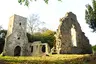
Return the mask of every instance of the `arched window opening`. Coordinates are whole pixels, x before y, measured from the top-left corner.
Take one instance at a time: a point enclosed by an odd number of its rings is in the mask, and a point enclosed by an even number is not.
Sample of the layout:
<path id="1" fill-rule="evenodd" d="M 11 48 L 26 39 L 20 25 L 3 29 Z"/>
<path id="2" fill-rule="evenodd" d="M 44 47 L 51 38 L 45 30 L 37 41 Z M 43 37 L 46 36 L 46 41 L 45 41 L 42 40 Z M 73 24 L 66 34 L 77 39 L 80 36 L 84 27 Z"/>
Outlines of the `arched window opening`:
<path id="1" fill-rule="evenodd" d="M 46 50 L 46 48 L 44 44 L 42 47 L 42 52 L 44 53 Z"/>
<path id="2" fill-rule="evenodd" d="M 72 45 L 76 47 L 77 47 L 76 33 L 75 26 L 73 24 L 71 30 L 71 35 Z"/>

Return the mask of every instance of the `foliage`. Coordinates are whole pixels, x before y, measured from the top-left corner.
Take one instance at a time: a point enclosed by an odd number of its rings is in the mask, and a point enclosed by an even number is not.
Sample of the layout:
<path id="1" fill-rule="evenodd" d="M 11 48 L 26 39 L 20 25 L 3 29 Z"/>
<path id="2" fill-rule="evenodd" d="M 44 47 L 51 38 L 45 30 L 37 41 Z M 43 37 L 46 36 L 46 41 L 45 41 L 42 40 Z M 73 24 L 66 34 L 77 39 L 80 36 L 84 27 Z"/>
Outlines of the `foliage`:
<path id="1" fill-rule="evenodd" d="M 93 46 L 92 47 L 93 51 L 96 51 L 96 45 L 95 45 Z"/>
<path id="2" fill-rule="evenodd" d="M 41 41 L 42 39 L 43 38 L 41 33 L 39 32 L 35 33 L 32 35 L 32 40 L 35 41 Z"/>
<path id="3" fill-rule="evenodd" d="M 96 0 L 92 0 L 92 6 L 88 4 L 86 6 L 87 9 L 85 11 L 85 16 L 86 22 L 89 26 L 92 30 L 93 28 L 93 32 L 95 32 L 96 30 Z"/>
<path id="4" fill-rule="evenodd" d="M 36 0 L 18 0 L 18 3 L 23 4 L 23 2 L 25 6 L 29 6 L 29 3 L 33 1 L 38 1 Z M 50 0 L 44 0 L 45 3 L 48 4 L 48 1 Z M 60 1 L 62 0 L 57 0 Z"/>
<path id="5" fill-rule="evenodd" d="M 48 43 L 51 48 L 53 47 L 54 39 L 55 39 L 54 34 L 54 32 L 50 30 L 46 30 L 46 31 L 41 33 L 39 32 L 35 33 L 31 35 L 32 34 L 27 33 L 28 40 L 29 42 L 40 41 L 43 43 Z"/>
<path id="6" fill-rule="evenodd" d="M 5 41 L 5 37 L 7 33 L 7 30 L 0 30 L 0 35 L 3 33 L 4 34 L 2 38 L 0 38 L 0 54 L 3 50 L 3 49 Z"/>
<path id="7" fill-rule="evenodd" d="M 84 64 L 89 62 L 93 59 L 96 59 L 96 56 L 84 55 L 79 55 L 71 54 L 73 55 L 64 54 L 62 55 L 51 55 L 47 56 L 35 57 L 30 57 L 32 56 L 28 57 L 24 57 L 22 56 L 18 57 L 6 56 L 0 56 L 0 60 L 2 60 L 0 62 L 4 62 L 1 64 Z"/>
<path id="8" fill-rule="evenodd" d="M 54 32 L 50 30 L 46 30 L 46 31 L 42 33 L 43 38 L 42 39 L 41 41 L 45 43 L 48 43 L 51 48 L 53 47 L 53 44 L 55 39 L 54 34 L 56 32 Z"/>
<path id="9" fill-rule="evenodd" d="M 28 32 L 31 34 L 32 34 L 37 31 L 40 30 L 40 26 L 45 24 L 43 23 L 45 22 L 41 22 L 38 15 L 36 14 L 31 14 L 28 18 L 27 24 L 28 28 Z"/>
<path id="10" fill-rule="evenodd" d="M 32 34 L 27 33 L 28 41 L 31 43 L 35 41 L 41 41 L 42 35 L 39 31 L 38 33 L 35 33 L 31 35 Z"/>
<path id="11" fill-rule="evenodd" d="M 3 32 L 5 35 L 1 38 L 0 39 L 0 44 L 5 42 L 5 38 L 7 33 L 7 30 L 0 30 L 0 36 Z"/>
<path id="12" fill-rule="evenodd" d="M 7 33 L 7 30 L 0 30 L 0 34 L 4 33 L 5 35 L 4 34 L 3 38 L 4 40 Z"/>
<path id="13" fill-rule="evenodd" d="M 27 34 L 28 42 L 32 42 L 32 35 L 28 33 Z"/>

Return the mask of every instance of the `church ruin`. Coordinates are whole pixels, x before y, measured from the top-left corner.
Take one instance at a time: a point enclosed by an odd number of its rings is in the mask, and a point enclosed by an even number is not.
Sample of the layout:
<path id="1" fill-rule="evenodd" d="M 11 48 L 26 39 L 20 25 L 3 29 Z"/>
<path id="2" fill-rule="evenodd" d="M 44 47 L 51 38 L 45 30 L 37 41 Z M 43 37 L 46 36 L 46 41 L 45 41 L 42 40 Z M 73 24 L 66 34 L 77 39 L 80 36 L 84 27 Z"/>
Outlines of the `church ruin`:
<path id="1" fill-rule="evenodd" d="M 21 16 L 17 15 L 12 15 L 14 16 L 10 17 L 8 29 L 6 39 L 5 37 L 5 42 L 3 54 L 9 56 L 33 56 L 42 55 L 44 53 L 48 54 L 50 51 L 50 49 L 47 43 L 42 43 L 39 41 L 34 42 L 32 43 L 28 42 L 28 39 L 26 35 L 26 29 L 27 19 Z M 75 54 L 80 53 L 78 54 L 85 53 L 92 53 L 91 44 L 90 46 L 88 38 L 85 36 L 84 32 L 82 32 L 81 28 L 78 22 L 77 21 L 76 15 L 71 12 L 69 12 L 61 19 L 60 20 L 60 24 L 55 35 L 56 39 L 56 42 L 55 47 L 52 48 L 56 49 L 56 53 L 61 54 L 74 53 L 72 54 L 77 53 Z"/>
<path id="2" fill-rule="evenodd" d="M 27 19 L 21 16 L 17 15 L 12 15 L 14 16 L 10 17 L 8 29 L 6 39 L 5 37 L 5 42 L 3 54 L 7 56 L 33 56 L 40 55 L 44 53 L 48 54 L 50 52 L 48 50 L 50 49 L 47 47 L 49 47 L 47 43 L 43 43 L 43 44 L 39 41 L 34 42 L 32 43 L 28 42 L 28 39 L 26 33 L 26 29 Z M 43 49 L 44 48 L 46 49 Z"/>
<path id="3" fill-rule="evenodd" d="M 56 48 L 56 52 L 59 54 L 60 52 L 61 54 L 68 53 L 77 53 L 75 54 L 80 53 L 92 53 L 91 44 L 90 46 L 89 41 L 87 37 L 86 37 L 84 32 L 82 32 L 81 28 L 77 20 L 76 15 L 71 12 L 69 12 L 65 15 L 66 16 L 61 19 L 60 20 L 60 24 L 55 35 L 56 39 L 56 46 L 55 44 Z"/>
<path id="4" fill-rule="evenodd" d="M 44 54 L 42 53 L 49 54 L 50 50 L 50 48 L 48 44 L 46 43 L 41 43 L 41 41 L 36 41 L 34 42 L 30 45 L 31 49 L 31 55 L 34 56 L 39 56 Z"/>

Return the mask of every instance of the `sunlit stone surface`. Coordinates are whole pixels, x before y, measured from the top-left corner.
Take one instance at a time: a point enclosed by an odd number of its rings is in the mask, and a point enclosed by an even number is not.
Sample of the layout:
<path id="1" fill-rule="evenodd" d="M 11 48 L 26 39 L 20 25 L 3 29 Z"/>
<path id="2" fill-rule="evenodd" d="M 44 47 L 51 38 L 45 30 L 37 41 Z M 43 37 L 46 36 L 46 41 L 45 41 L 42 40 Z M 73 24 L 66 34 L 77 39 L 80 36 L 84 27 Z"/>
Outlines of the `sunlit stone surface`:
<path id="1" fill-rule="evenodd" d="M 76 15 L 71 12 L 69 12 L 65 15 L 66 16 L 60 19 L 60 24 L 55 35 L 56 39 L 56 44 L 54 48 L 55 50 L 56 48 L 56 52 L 59 54 L 60 52 L 61 54 L 68 53 L 77 53 L 75 54 L 80 53 L 78 54 L 85 53 L 92 53 L 91 45 L 89 44 L 89 40 L 88 39 L 85 35 L 84 32 L 82 32 L 80 25 L 77 20 Z"/>

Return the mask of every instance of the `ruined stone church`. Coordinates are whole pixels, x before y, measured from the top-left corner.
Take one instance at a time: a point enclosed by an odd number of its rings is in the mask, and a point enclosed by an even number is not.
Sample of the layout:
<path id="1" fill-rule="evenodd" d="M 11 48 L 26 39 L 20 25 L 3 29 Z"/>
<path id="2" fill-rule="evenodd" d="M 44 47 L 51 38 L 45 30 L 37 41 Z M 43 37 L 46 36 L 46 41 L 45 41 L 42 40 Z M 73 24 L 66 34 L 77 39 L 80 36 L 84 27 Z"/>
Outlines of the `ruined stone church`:
<path id="1" fill-rule="evenodd" d="M 28 42 L 28 39 L 26 33 L 26 29 L 27 19 L 24 17 L 18 15 L 14 15 L 12 16 L 11 16 L 9 20 L 9 24 L 6 38 L 5 39 L 5 43 L 4 48 L 3 55 L 10 56 L 35 56 L 33 55 L 37 56 L 40 55 L 44 53 L 48 54 L 49 50 L 48 45 L 47 43 L 43 43 L 43 44 L 39 41 L 31 42 L 33 43 Z"/>
<path id="2" fill-rule="evenodd" d="M 84 32 L 82 32 L 80 25 L 77 20 L 76 15 L 71 12 L 67 12 L 69 13 L 66 13 L 65 17 L 61 18 L 60 20 L 60 24 L 55 35 L 56 39 L 56 43 L 55 48 L 57 53 L 59 54 L 70 53 L 68 54 L 73 53 L 79 54 L 78 53 L 80 54 L 87 53 L 92 53 L 92 51 L 91 46 L 87 37 L 86 37 Z"/>
<path id="3" fill-rule="evenodd" d="M 6 39 L 5 37 L 5 42 L 3 54 L 9 56 L 27 56 L 42 55 L 44 53 L 48 54 L 50 51 L 50 49 L 47 43 L 43 43 L 43 44 L 39 41 L 38 41 L 31 43 L 28 42 L 28 39 L 26 35 L 26 29 L 27 19 L 21 16 L 17 15 L 12 15 L 14 16 L 10 17 L 8 29 Z M 88 39 L 85 35 L 84 32 L 82 32 L 81 28 L 77 20 L 76 15 L 71 12 L 69 12 L 65 15 L 66 16 L 60 19 L 60 24 L 55 35 L 56 39 L 55 50 L 56 48 L 56 53 L 60 54 L 71 53 L 92 53 L 91 45 L 90 44 Z M 45 48 L 44 49 L 44 50 L 41 49 Z"/>

